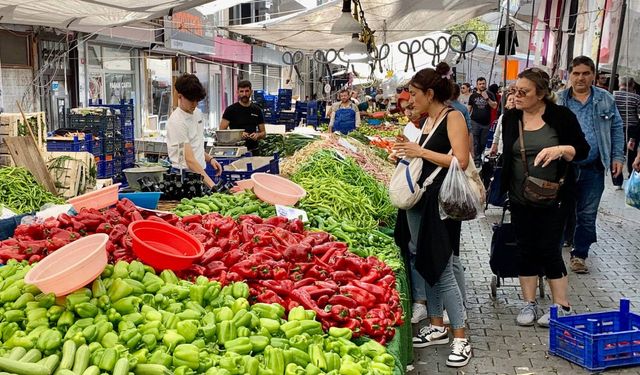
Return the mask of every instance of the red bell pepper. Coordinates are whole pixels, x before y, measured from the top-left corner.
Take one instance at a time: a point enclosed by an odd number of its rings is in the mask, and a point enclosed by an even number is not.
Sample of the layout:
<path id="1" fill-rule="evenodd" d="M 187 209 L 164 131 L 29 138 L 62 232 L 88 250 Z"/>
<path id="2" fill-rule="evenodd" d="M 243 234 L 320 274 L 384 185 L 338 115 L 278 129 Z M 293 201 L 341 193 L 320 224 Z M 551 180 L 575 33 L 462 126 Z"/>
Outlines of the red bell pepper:
<path id="1" fill-rule="evenodd" d="M 332 319 L 338 322 L 343 322 L 348 320 L 350 315 L 349 309 L 347 307 L 340 305 L 332 305 L 331 309 L 330 310 L 330 314 L 332 315 Z"/>
<path id="2" fill-rule="evenodd" d="M 273 276 L 274 280 L 284 280 L 288 278 L 289 276 L 288 272 L 285 268 L 281 267 L 277 267 L 273 269 Z"/>
<path id="3" fill-rule="evenodd" d="M 288 224 L 288 219 L 283 217 L 278 216 L 274 216 L 263 221 L 264 224 L 273 225 L 273 226 L 283 228 L 282 225 L 287 224 Z"/>
<path id="4" fill-rule="evenodd" d="M 263 219 L 260 217 L 256 215 L 252 215 L 248 214 L 246 215 L 241 215 L 239 216 L 239 220 L 241 223 L 248 222 L 252 224 L 261 224 L 263 223 Z"/>
<path id="5" fill-rule="evenodd" d="M 337 259 L 335 266 L 336 269 L 344 270 L 348 270 L 352 272 L 357 275 L 367 274 L 362 272 L 363 268 L 364 261 L 359 257 L 352 254 L 348 254 L 344 256 Z"/>
<path id="6" fill-rule="evenodd" d="M 211 262 L 213 261 L 217 261 L 221 260 L 224 256 L 224 253 L 220 247 L 212 247 L 208 249 L 207 249 L 200 259 L 200 263 L 204 265 L 206 265 Z"/>
<path id="7" fill-rule="evenodd" d="M 289 280 L 275 281 L 277 280 L 258 280 L 258 284 L 274 292 L 280 296 L 285 297 L 289 295 L 293 289 L 293 283 Z"/>
<path id="8" fill-rule="evenodd" d="M 357 279 L 357 277 L 353 272 L 349 271 L 335 271 L 331 273 L 332 280 L 339 284 L 346 284 L 352 280 Z"/>
<path id="9" fill-rule="evenodd" d="M 358 305 L 356 301 L 349 297 L 344 295 L 338 294 L 336 294 L 329 298 L 328 303 L 332 305 L 341 305 L 345 306 L 349 308 L 356 308 Z"/>
<path id="10" fill-rule="evenodd" d="M 260 302 L 270 304 L 277 303 L 281 305 L 281 306 L 285 306 L 285 300 L 279 296 L 273 291 L 271 290 L 265 289 L 263 292 L 258 294 L 257 297 L 257 301 Z"/>
<path id="11" fill-rule="evenodd" d="M 311 250 L 311 246 L 307 245 L 299 244 L 294 244 L 288 246 L 284 252 L 284 257 L 291 262 L 307 262 L 312 257 Z"/>
<path id="12" fill-rule="evenodd" d="M 376 285 L 363 282 L 356 280 L 351 280 L 350 284 L 360 288 L 374 295 L 377 299 L 382 301 L 386 300 L 387 294 L 389 293 L 389 289 L 386 289 Z"/>
<path id="13" fill-rule="evenodd" d="M 256 279 L 258 275 L 258 267 L 257 263 L 250 259 L 245 260 L 241 261 L 234 264 L 229 267 L 229 272 L 235 272 L 243 279 Z"/>
<path id="14" fill-rule="evenodd" d="M 121 224 L 116 224 L 113 228 L 109 234 L 110 241 L 119 244 L 121 239 L 127 232 L 127 228 L 125 225 Z"/>
<path id="15" fill-rule="evenodd" d="M 295 233 L 302 233 L 304 230 L 304 226 L 303 222 L 299 219 L 294 219 L 289 222 L 288 230 Z"/>
<path id="16" fill-rule="evenodd" d="M 222 259 L 223 262 L 229 267 L 230 267 L 239 262 L 245 255 L 245 253 L 244 253 L 238 249 L 234 249 L 230 251 L 226 253 L 226 254 Z"/>
<path id="17" fill-rule="evenodd" d="M 361 325 L 360 321 L 356 319 L 352 318 L 351 318 L 346 321 L 346 323 L 342 325 L 342 327 L 351 329 L 354 337 L 357 337 L 361 335 L 360 331 Z"/>
<path id="18" fill-rule="evenodd" d="M 110 223 L 106 222 L 102 222 L 96 229 L 96 233 L 104 233 L 108 234 L 113 230 L 113 226 Z"/>
<path id="19" fill-rule="evenodd" d="M 309 277 L 308 278 L 304 278 L 296 282 L 295 281 L 294 288 L 297 289 L 306 286 L 311 285 L 315 283 L 316 279 Z"/>
<path id="20" fill-rule="evenodd" d="M 325 295 L 329 296 L 333 294 L 334 290 L 327 288 L 323 288 L 316 286 L 312 285 L 308 285 L 301 288 L 300 289 L 307 292 L 313 299 L 317 299 L 322 296 Z"/>
<path id="21" fill-rule="evenodd" d="M 340 286 L 340 293 L 351 297 L 360 305 L 367 307 L 371 307 L 375 305 L 376 301 L 375 296 L 367 291 L 355 286 L 351 285 Z"/>
<path id="22" fill-rule="evenodd" d="M 182 217 L 182 221 L 184 224 L 197 223 L 201 223 L 202 219 L 202 215 L 190 215 Z"/>
<path id="23" fill-rule="evenodd" d="M 219 276 L 222 272 L 227 270 L 226 266 L 223 262 L 219 261 L 211 261 L 205 265 L 205 275 L 209 277 L 214 277 Z"/>
<path id="24" fill-rule="evenodd" d="M 309 293 L 303 290 L 299 289 L 295 289 L 290 293 L 291 299 L 295 300 L 301 304 L 304 308 L 312 310 L 316 312 L 316 316 L 320 319 L 330 319 L 330 314 L 324 310 L 320 308 L 309 294 Z"/>

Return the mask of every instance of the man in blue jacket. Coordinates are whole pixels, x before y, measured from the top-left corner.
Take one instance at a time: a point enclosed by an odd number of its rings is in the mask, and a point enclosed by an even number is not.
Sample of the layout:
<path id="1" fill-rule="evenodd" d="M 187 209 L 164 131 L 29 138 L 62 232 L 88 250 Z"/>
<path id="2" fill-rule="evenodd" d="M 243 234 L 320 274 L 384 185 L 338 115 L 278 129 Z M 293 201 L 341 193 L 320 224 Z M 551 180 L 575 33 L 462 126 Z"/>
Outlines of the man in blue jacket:
<path id="1" fill-rule="evenodd" d="M 573 59 L 569 67 L 571 87 L 559 93 L 559 104 L 566 106 L 574 112 L 578 119 L 587 140 L 591 148 L 587 158 L 576 164 L 577 187 L 576 206 L 576 223 L 570 269 L 576 273 L 589 273 L 586 261 L 591 244 L 597 242 L 596 227 L 596 218 L 599 205 L 604 188 L 604 180 L 605 172 L 609 167 L 614 178 L 622 172 L 624 161 L 624 147 L 623 122 L 616 106 L 614 97 L 606 90 L 593 86 L 595 75 L 595 64 L 589 57 L 580 56 Z"/>

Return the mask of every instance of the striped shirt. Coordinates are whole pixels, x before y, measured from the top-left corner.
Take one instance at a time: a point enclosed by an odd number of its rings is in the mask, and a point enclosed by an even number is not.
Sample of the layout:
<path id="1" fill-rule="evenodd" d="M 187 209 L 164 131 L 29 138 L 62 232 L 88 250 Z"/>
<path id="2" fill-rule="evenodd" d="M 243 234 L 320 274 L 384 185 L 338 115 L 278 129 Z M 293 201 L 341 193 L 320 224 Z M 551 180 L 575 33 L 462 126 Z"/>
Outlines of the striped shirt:
<path id="1" fill-rule="evenodd" d="M 616 105 L 620 113 L 623 123 L 625 127 L 634 127 L 639 125 L 640 105 L 640 95 L 633 93 L 625 91 L 615 91 L 613 95 L 614 95 Z"/>

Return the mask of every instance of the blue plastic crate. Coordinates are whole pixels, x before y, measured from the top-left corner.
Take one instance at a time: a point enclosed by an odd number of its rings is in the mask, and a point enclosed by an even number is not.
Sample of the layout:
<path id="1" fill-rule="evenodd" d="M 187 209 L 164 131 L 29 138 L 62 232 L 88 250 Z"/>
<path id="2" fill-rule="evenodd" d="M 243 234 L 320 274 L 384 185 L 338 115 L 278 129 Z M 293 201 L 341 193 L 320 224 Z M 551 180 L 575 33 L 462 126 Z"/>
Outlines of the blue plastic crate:
<path id="1" fill-rule="evenodd" d="M 227 182 L 236 182 L 241 180 L 250 179 L 252 174 L 259 172 L 273 174 L 279 174 L 279 156 L 276 152 L 272 160 L 266 165 L 262 167 L 246 171 L 223 171 L 220 176 L 216 176 L 216 171 L 208 163 L 205 170 L 208 175 L 216 182 L 217 182 L 221 179 Z"/>
<path id="2" fill-rule="evenodd" d="M 0 220 L 0 241 L 5 240 L 13 236 L 16 228 L 21 222 L 22 218 L 31 215 L 35 215 L 35 211 L 31 213 L 24 214 Z"/>
<path id="3" fill-rule="evenodd" d="M 91 147 L 92 141 L 93 138 L 91 134 L 87 134 L 83 140 L 79 139 L 77 135 L 74 135 L 73 140 L 49 139 L 47 141 L 47 151 L 52 152 L 74 152 L 89 151 L 89 147 Z"/>
<path id="4" fill-rule="evenodd" d="M 557 317 L 557 307 L 552 307 L 551 311 L 549 352 L 582 366 L 591 371 L 599 371 L 613 367 L 635 365 L 640 365 L 640 315 L 630 312 L 630 304 L 628 299 L 620 299 L 620 311 L 581 314 Z"/>
<path id="5" fill-rule="evenodd" d="M 217 162 L 222 166 L 228 165 L 236 161 L 241 158 L 248 157 L 252 157 L 252 152 L 248 152 L 238 157 L 214 157 Z"/>
<path id="6" fill-rule="evenodd" d="M 124 125 L 122 129 L 122 138 L 126 140 L 133 140 L 134 138 L 134 128 L 133 124 L 129 125 Z"/>

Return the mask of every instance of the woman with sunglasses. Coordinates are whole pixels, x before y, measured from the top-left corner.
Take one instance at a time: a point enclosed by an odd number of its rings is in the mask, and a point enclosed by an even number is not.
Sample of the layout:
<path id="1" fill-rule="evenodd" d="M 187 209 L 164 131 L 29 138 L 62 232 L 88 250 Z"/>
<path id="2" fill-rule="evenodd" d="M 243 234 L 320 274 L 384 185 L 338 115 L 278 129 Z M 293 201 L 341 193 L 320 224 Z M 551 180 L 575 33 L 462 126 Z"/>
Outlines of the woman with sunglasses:
<path id="1" fill-rule="evenodd" d="M 567 203 L 575 189 L 575 178 L 570 162 L 584 159 L 588 155 L 589 147 L 576 116 L 567 108 L 554 104 L 550 90 L 550 79 L 547 73 L 537 68 L 530 68 L 520 73 L 513 92 L 515 96 L 515 109 L 505 111 L 502 124 L 503 164 L 501 187 L 502 193 L 508 192 L 512 217 L 518 248 L 518 270 L 524 305 L 516 319 L 518 325 L 531 326 L 537 321 L 539 326 L 549 327 L 549 312 L 543 315 L 536 301 L 538 275 L 544 274 L 550 286 L 553 302 L 557 305 L 560 316 L 572 313 L 567 294 L 568 286 L 567 271 L 561 254 L 564 227 L 568 212 Z M 530 192 L 532 178 L 560 184 L 557 199 L 543 201 Z"/>

